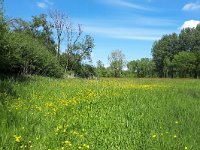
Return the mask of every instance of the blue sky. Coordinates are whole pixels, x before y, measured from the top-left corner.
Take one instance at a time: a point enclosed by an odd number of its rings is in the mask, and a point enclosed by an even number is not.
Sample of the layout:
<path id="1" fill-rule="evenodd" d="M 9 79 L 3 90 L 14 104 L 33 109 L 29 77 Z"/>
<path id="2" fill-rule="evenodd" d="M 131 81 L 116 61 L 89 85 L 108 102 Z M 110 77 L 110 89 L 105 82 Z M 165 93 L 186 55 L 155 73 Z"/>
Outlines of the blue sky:
<path id="1" fill-rule="evenodd" d="M 145 57 L 151 58 L 151 50 L 153 42 L 165 34 L 169 34 L 173 32 L 179 33 L 181 28 L 192 27 L 199 23 L 200 17 L 200 1 L 196 0 L 16 0 L 5 0 L 5 7 L 7 16 L 12 17 L 20 17 L 26 20 L 30 20 L 32 16 L 42 13 L 46 13 L 50 9 L 59 9 L 69 16 L 74 24 L 79 23 L 83 25 L 83 30 L 85 34 L 90 34 L 95 40 L 95 47 L 92 54 L 93 64 L 95 64 L 97 60 L 102 60 L 107 67 L 108 63 L 108 55 L 114 50 L 122 50 L 128 61 L 138 59 Z"/>

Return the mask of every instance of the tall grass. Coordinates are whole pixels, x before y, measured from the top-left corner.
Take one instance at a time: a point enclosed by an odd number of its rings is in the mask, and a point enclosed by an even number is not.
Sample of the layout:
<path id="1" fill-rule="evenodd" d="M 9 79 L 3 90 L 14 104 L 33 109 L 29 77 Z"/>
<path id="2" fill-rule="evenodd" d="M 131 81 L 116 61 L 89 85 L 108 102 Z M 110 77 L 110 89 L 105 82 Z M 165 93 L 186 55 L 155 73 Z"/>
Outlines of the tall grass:
<path id="1" fill-rule="evenodd" d="M 0 149 L 4 150 L 27 149 L 41 150 L 82 149 L 98 149 L 102 150 L 107 149 L 112 150 L 148 150 L 173 150 L 171 149 L 182 150 L 187 149 L 198 150 L 200 146 L 200 80 L 180 79 L 118 79 L 108 79 L 92 80 L 76 79 L 66 80 L 37 77 L 33 77 L 28 81 L 24 82 L 13 80 L 5 80 L 0 82 L 0 96 L 1 100 L 0 105 Z"/>

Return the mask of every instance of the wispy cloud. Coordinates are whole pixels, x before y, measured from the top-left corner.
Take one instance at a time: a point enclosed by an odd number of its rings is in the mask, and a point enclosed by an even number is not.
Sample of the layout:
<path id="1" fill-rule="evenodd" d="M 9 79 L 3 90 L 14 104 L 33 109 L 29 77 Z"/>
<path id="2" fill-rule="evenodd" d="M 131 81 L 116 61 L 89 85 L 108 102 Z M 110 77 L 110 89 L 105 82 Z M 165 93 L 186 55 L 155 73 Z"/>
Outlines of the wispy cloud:
<path id="1" fill-rule="evenodd" d="M 87 33 L 99 35 L 105 37 L 115 38 L 120 39 L 137 40 L 152 41 L 158 40 L 163 34 L 171 33 L 171 31 L 160 30 L 144 28 L 132 28 L 114 27 L 105 27 L 91 26 L 88 26 L 84 27 L 84 29 Z"/>
<path id="2" fill-rule="evenodd" d="M 48 0 L 45 0 L 41 2 L 37 2 L 37 6 L 40 8 L 44 9 L 49 7 L 49 6 L 54 4 L 52 2 Z"/>
<path id="3" fill-rule="evenodd" d="M 47 3 L 41 2 L 37 2 L 37 5 L 38 7 L 43 9 L 49 7 L 45 4 Z"/>
<path id="4" fill-rule="evenodd" d="M 97 25 L 102 27 L 106 26 L 108 27 L 112 27 L 116 25 L 118 25 L 126 27 L 132 26 L 137 27 L 137 26 L 142 27 L 147 27 L 156 28 L 171 27 L 175 26 L 176 27 L 179 21 L 178 20 L 174 20 L 165 18 L 160 18 L 148 17 L 137 15 L 130 17 L 119 17 L 114 19 L 110 18 L 104 19 L 106 18 L 90 18 L 92 19 L 84 18 L 75 18 L 74 20 L 78 23 L 80 23 L 84 25 L 94 26 Z M 135 19 L 132 19 L 133 18 Z"/>
<path id="5" fill-rule="evenodd" d="M 169 30 L 173 28 L 170 28 L 175 26 L 177 29 L 177 22 L 173 20 L 162 18 L 153 18 L 149 17 L 135 16 L 134 19 L 130 19 L 130 17 L 124 18 L 109 19 L 109 18 L 105 19 L 99 18 L 92 19 L 76 18 L 75 21 L 76 22 L 83 24 L 83 29 L 86 33 L 91 34 L 96 36 L 97 35 L 103 37 L 107 37 L 120 39 L 139 40 L 150 41 L 154 41 L 160 38 L 164 34 L 169 34 L 175 31 L 173 30 Z"/>
<path id="6" fill-rule="evenodd" d="M 188 3 L 183 6 L 182 10 L 187 11 L 189 11 L 200 10 L 200 3 L 198 2 L 194 3 Z"/>
<path id="7" fill-rule="evenodd" d="M 105 1 L 101 1 L 103 2 L 110 5 L 123 7 L 139 10 L 148 11 L 152 11 L 154 10 L 150 8 L 145 6 L 130 2 L 126 0 L 107 0 Z"/>
<path id="8" fill-rule="evenodd" d="M 48 0 L 44 0 L 45 3 L 49 5 L 53 5 L 53 2 L 52 2 Z"/>
<path id="9" fill-rule="evenodd" d="M 182 25 L 180 29 L 191 28 L 196 28 L 197 25 L 200 24 L 200 21 L 194 20 L 188 20 L 190 21 L 185 21 L 183 25 Z"/>

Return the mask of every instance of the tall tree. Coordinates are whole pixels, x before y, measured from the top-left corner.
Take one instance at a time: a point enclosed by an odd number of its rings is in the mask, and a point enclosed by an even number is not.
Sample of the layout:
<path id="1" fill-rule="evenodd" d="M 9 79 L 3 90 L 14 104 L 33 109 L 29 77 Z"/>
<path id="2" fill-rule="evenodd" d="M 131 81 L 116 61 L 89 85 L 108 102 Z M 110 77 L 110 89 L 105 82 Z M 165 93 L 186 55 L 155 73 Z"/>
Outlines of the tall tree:
<path id="1" fill-rule="evenodd" d="M 83 32 L 82 28 L 80 24 L 77 25 L 77 28 L 74 27 L 72 22 L 69 19 L 68 22 L 66 22 L 66 42 L 66 52 L 65 52 L 67 55 L 66 60 L 66 64 L 65 69 L 66 71 L 70 69 L 69 65 L 73 60 L 75 64 L 80 63 L 81 61 L 86 59 L 91 60 L 91 54 L 92 50 L 94 47 L 94 40 L 90 35 L 86 35 L 83 39 L 80 37 L 82 37 Z M 82 40 L 81 42 L 81 38 Z"/>
<path id="2" fill-rule="evenodd" d="M 108 57 L 109 63 L 110 61 L 110 66 L 114 73 L 114 77 L 120 77 L 120 76 L 122 72 L 123 67 L 124 67 L 126 62 L 125 61 L 125 56 L 122 52 L 121 50 L 116 50 L 110 53 L 112 54 L 109 56 Z"/>
<path id="3" fill-rule="evenodd" d="M 57 10 L 53 10 L 49 12 L 49 14 L 52 20 L 54 27 L 56 31 L 57 37 L 57 56 L 58 58 L 60 54 L 60 50 L 62 38 L 64 30 L 66 23 L 66 19 L 67 19 L 66 15 L 62 12 Z"/>
<path id="4" fill-rule="evenodd" d="M 180 46 L 180 50 L 183 51 L 192 52 L 194 49 L 196 44 L 195 41 L 195 35 L 194 37 L 195 28 L 188 28 L 181 30 L 181 33 L 179 35 Z"/>
<path id="5" fill-rule="evenodd" d="M 160 77 L 164 77 L 164 62 L 165 58 L 167 58 L 171 61 L 173 60 L 173 56 L 179 52 L 180 50 L 179 38 L 177 34 L 175 33 L 174 33 L 170 35 L 164 35 L 160 40 L 155 42 L 152 48 L 152 51 L 153 59 L 156 65 L 156 69 Z M 169 67 L 168 70 L 170 69 Z"/>

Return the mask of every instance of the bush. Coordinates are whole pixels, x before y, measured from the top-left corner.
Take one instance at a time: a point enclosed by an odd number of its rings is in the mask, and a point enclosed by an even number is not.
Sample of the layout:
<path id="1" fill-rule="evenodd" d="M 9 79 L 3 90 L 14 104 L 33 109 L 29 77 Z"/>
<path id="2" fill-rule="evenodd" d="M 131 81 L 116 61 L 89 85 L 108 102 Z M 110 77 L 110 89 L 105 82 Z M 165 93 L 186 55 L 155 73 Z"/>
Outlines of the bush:
<path id="1" fill-rule="evenodd" d="M 55 56 L 48 51 L 38 40 L 25 33 L 21 32 L 10 32 L 5 35 L 3 48 L 1 49 L 0 64 L 0 71 L 6 73 L 25 75 L 30 74 L 36 74 L 54 77 L 60 77 L 63 75 L 63 71 L 59 64 L 59 63 Z"/>

